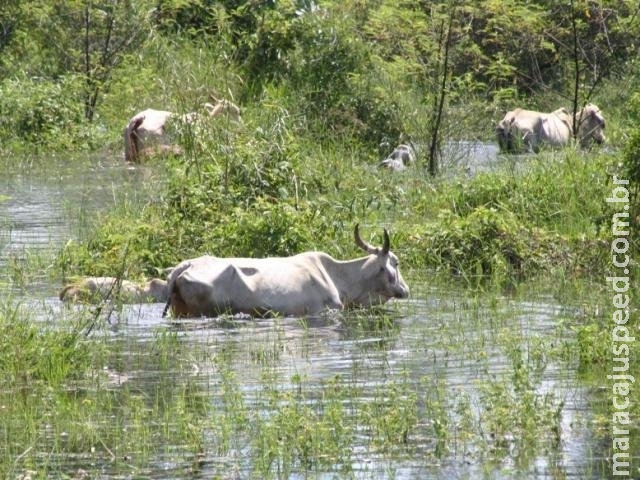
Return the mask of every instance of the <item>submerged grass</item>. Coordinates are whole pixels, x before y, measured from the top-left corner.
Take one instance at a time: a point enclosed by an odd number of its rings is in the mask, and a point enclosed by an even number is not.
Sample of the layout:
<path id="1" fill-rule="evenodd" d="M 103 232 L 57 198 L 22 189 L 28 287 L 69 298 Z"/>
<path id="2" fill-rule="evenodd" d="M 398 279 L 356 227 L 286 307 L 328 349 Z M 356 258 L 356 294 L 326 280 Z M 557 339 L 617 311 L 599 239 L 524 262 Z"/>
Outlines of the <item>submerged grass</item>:
<path id="1" fill-rule="evenodd" d="M 175 350 L 177 344 L 171 335 L 160 335 L 150 351 L 127 352 L 119 350 L 110 335 L 101 329 L 89 337 L 81 326 L 91 320 L 85 319 L 58 320 L 55 326 L 33 321 L 28 311 L 10 300 L 0 305 L 0 352 L 3 360 L 0 364 L 0 431 L 4 439 L 0 454 L 0 473 L 3 478 L 50 478 L 64 473 L 69 476 L 94 475 L 106 468 L 133 472 L 147 470 L 150 459 L 162 454 L 169 444 L 180 452 L 179 457 L 194 459 L 201 451 L 203 436 L 203 419 L 207 416 L 208 404 L 196 379 L 179 373 L 185 369 L 182 353 Z M 136 372 L 156 371 L 167 381 L 153 385 L 151 392 L 135 378 Z M 130 361 L 121 359 L 132 354 L 138 364 L 133 370 Z"/>

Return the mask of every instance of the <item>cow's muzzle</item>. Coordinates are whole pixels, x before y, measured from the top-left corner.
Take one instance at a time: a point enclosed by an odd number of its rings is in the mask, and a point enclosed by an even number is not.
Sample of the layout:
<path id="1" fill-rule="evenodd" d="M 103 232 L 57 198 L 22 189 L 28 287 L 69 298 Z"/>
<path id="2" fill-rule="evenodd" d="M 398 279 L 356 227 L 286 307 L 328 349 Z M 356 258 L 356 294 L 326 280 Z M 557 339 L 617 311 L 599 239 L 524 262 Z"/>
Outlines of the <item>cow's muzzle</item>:
<path id="1" fill-rule="evenodd" d="M 399 287 L 396 291 L 394 297 L 397 298 L 403 299 L 404 298 L 408 298 L 409 296 L 409 287 L 405 285 L 400 285 L 397 287 Z"/>

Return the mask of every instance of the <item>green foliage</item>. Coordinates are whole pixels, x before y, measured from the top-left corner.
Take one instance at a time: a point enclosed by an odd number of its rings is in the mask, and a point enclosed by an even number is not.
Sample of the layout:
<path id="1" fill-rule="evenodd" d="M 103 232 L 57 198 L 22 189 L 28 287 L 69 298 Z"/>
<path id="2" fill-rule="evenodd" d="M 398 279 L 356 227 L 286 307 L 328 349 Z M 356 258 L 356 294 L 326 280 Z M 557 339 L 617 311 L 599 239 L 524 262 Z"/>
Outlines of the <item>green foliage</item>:
<path id="1" fill-rule="evenodd" d="M 0 63 L 0 67 L 10 71 L 12 75 L 19 73 L 28 77 L 35 76 L 54 82 L 67 75 L 78 76 L 83 80 L 73 96 L 83 110 L 84 117 L 89 123 L 93 120 L 95 109 L 102 95 L 109 90 L 109 84 L 113 71 L 121 62 L 125 54 L 135 50 L 145 39 L 146 15 L 152 3 L 144 1 L 136 2 L 86 2 L 82 0 L 74 0 L 65 2 L 21 2 L 12 40 L 6 49 L 6 54 Z M 18 63 L 18 70 L 14 68 L 13 63 Z"/>
<path id="2" fill-rule="evenodd" d="M 395 384 L 388 384 L 377 390 L 372 401 L 364 406 L 360 412 L 360 421 L 362 425 L 366 425 L 370 429 L 374 445 L 378 445 L 380 448 L 395 449 L 407 444 L 409 436 L 416 426 L 418 418 L 417 395 L 406 383 L 399 382 Z"/>
<path id="3" fill-rule="evenodd" d="M 162 229 L 163 225 L 159 221 L 155 224 L 141 222 L 139 218 L 113 212 L 113 216 L 98 225 L 90 239 L 85 243 L 68 242 L 57 258 L 57 265 L 66 277 L 72 277 L 79 274 L 98 276 L 123 276 L 127 278 L 138 278 L 146 276 L 158 276 L 163 266 L 175 264 L 173 247 L 175 239 Z"/>
<path id="4" fill-rule="evenodd" d="M 535 158 L 518 173 L 509 172 L 480 174 L 464 181 L 445 183 L 438 187 L 435 195 L 425 196 L 413 206 L 419 213 L 434 219 L 426 224 L 409 226 L 410 236 L 416 248 L 409 251 L 407 261 L 459 275 L 469 280 L 491 276 L 495 281 L 529 278 L 543 272 L 563 271 L 567 273 L 596 274 L 606 269 L 607 236 L 611 232 L 603 226 L 610 216 L 609 207 L 603 199 L 610 193 L 610 174 L 606 170 L 616 168 L 607 155 L 592 156 L 584 160 L 571 152 L 559 157 L 541 154 Z"/>
<path id="5" fill-rule="evenodd" d="M 610 356 L 611 344 L 607 341 L 610 336 L 610 331 L 594 319 L 592 321 L 583 325 L 579 325 L 574 328 L 576 335 L 576 341 L 575 350 L 578 355 L 579 367 L 581 371 L 589 371 L 595 367 L 604 368 L 606 365 Z"/>
<path id="6" fill-rule="evenodd" d="M 331 466 L 345 461 L 349 452 L 348 447 L 353 434 L 347 420 L 347 409 L 336 399 L 329 395 L 322 409 L 312 408 L 291 394 L 283 393 L 278 400 L 280 405 L 270 418 L 257 422 L 258 428 L 254 435 L 253 442 L 259 473 L 262 478 L 270 478 L 273 473 L 278 472 L 287 476 L 297 469 L 309 471 L 324 466 Z"/>
<path id="7" fill-rule="evenodd" d="M 304 156 L 298 145 L 292 142 L 286 126 L 279 121 L 272 128 L 230 133 L 229 143 L 210 140 L 225 138 L 221 129 L 214 126 L 196 139 L 193 132 L 186 132 L 184 142 L 188 147 L 185 157 L 166 159 L 170 173 L 162 199 L 152 202 L 140 211 L 138 206 L 125 204 L 101 218 L 87 241 L 81 244 L 69 243 L 59 257 L 58 264 L 67 275 L 82 273 L 94 275 L 113 275 L 115 271 L 128 277 L 156 275 L 165 267 L 173 265 L 185 258 L 209 253 L 222 256 L 248 256 L 289 255 L 317 247 L 317 241 L 337 219 L 324 215 L 309 197 L 311 184 L 320 181 L 314 168 L 304 170 L 301 162 Z"/>
<path id="8" fill-rule="evenodd" d="M 541 374 L 545 370 L 551 347 L 540 338 L 534 336 L 526 341 L 526 345 L 522 345 L 523 338 L 515 338 L 510 331 L 502 333 L 507 338 L 505 347 L 511 368 L 511 380 L 495 380 L 481 386 L 480 410 L 481 420 L 485 430 L 486 440 L 496 455 L 502 456 L 501 452 L 511 451 L 516 459 L 523 462 L 530 461 L 530 453 L 532 446 L 542 442 L 554 444 L 560 441 L 562 412 L 564 405 L 562 401 L 556 399 L 552 392 L 541 393 Z"/>
<path id="9" fill-rule="evenodd" d="M 284 106 L 321 142 L 341 137 L 373 147 L 385 139 L 393 143 L 402 135 L 418 139 L 425 138 L 437 119 L 434 99 L 442 93 L 448 110 L 456 113 L 455 119 L 440 118 L 459 137 L 494 136 L 479 119 L 511 107 L 519 97 L 544 93 L 556 109 L 557 94 L 581 100 L 590 98 L 603 79 L 622 70 L 639 32 L 631 6 L 610 1 L 593 4 L 505 0 L 458 5 L 447 0 L 426 5 L 413 2 L 342 2 L 331 0 L 321 5 L 305 1 L 267 2 L 259 5 L 249 1 L 195 2 L 171 1 L 155 2 L 42 2 L 6 2 L 0 9 L 4 26 L 0 44 L 0 80 L 19 79 L 28 86 L 34 77 L 48 85 L 62 84 L 58 104 L 75 107 L 59 109 L 60 124 L 71 125 L 95 122 L 110 132 L 112 142 L 119 141 L 122 126 L 131 115 L 150 106 L 184 112 L 202 104 L 211 92 L 254 105 L 274 91 L 285 92 Z M 0 139 L 17 138 L 30 144 L 30 131 L 0 129 Z M 442 43 L 444 26 L 450 24 L 452 32 L 445 73 Z M 20 102 L 22 87 L 2 91 L 15 99 L 3 100 L 8 106 Z M 81 135 L 72 145 L 92 147 L 106 143 L 99 136 L 91 144 Z M 64 88 L 67 77 L 81 79 L 71 92 Z M 493 99 L 493 106 L 475 104 L 474 100 Z M 554 86 L 554 94 L 545 93 L 550 85 Z M 452 131 L 439 131 L 449 137 Z M 571 49 L 575 39 L 579 48 Z"/>
<path id="10" fill-rule="evenodd" d="M 592 156 L 586 161 L 570 154 L 559 156 L 541 154 L 521 173 L 483 174 L 461 181 L 427 185 L 420 172 L 414 177 L 380 175 L 378 170 L 367 171 L 360 162 L 350 165 L 344 161 L 345 150 L 335 150 L 309 161 L 306 143 L 293 141 L 286 120 L 270 130 L 244 130 L 233 135 L 231 143 L 195 145 L 187 158 L 169 160 L 167 188 L 162 197 L 142 209 L 120 210 L 107 215 L 85 243 L 68 245 L 58 262 L 67 274 L 111 275 L 125 271 L 131 277 L 155 275 L 166 267 L 188 258 L 206 253 L 224 256 L 253 256 L 290 255 L 306 250 L 321 249 L 343 258 L 354 251 L 350 233 L 354 223 L 393 221 L 394 247 L 407 265 L 455 274 L 470 281 L 489 278 L 499 282 L 530 278 L 547 271 L 596 275 L 606 267 L 607 231 L 602 225 L 610 213 L 604 199 L 609 192 L 608 156 Z M 432 219 L 415 223 L 416 215 Z"/>
<path id="11" fill-rule="evenodd" d="M 0 451 L 0 475 L 4 478 L 47 478 L 73 475 L 76 467 L 67 467 L 60 459 L 64 457 L 101 458 L 116 451 L 128 454 L 137 471 L 148 466 L 149 458 L 170 443 L 190 450 L 191 458 L 201 448 L 210 405 L 191 373 L 193 359 L 185 355 L 184 345 L 176 341 L 176 334 L 169 332 L 143 346 L 126 341 L 121 345 L 106 334 L 107 342 L 98 335 L 87 336 L 76 324 L 77 316 L 71 320 L 57 312 L 55 326 L 36 320 L 25 310 L 6 297 L 0 301 L 0 402 L 2 409 L 0 428 L 8 440 Z M 125 373 L 132 362 L 146 371 L 158 372 L 157 378 L 163 378 L 150 393 L 146 391 L 143 384 L 133 384 Z M 96 467 L 87 461 L 84 466 L 91 471 Z"/>
<path id="12" fill-rule="evenodd" d="M 591 156 L 587 159 L 578 153 L 569 150 L 558 155 L 553 154 L 541 155 L 531 159 L 531 164 L 524 166 L 526 172 L 501 175 L 481 174 L 470 180 L 459 184 L 453 200 L 453 210 L 462 217 L 480 206 L 499 209 L 507 208 L 516 215 L 520 222 L 528 223 L 535 218 L 536 226 L 550 230 L 591 235 L 597 233 L 602 219 L 607 213 L 607 204 L 601 200 L 608 194 L 610 175 L 607 170 L 615 167 L 611 158 L 605 155 Z M 591 188 L 587 190 L 581 187 L 588 183 Z M 550 177 L 558 181 L 549 181 Z"/>
<path id="13" fill-rule="evenodd" d="M 510 201 L 517 191 L 519 186 L 518 184 L 520 180 L 513 177 L 505 176 L 498 176 L 487 174 L 480 174 L 470 182 L 459 184 L 459 190 L 453 200 L 453 209 L 456 214 L 460 216 L 465 216 L 477 209 L 478 207 L 493 208 L 500 208 Z"/>
<path id="14" fill-rule="evenodd" d="M 514 279 L 533 275 L 541 268 L 549 265 L 555 255 L 555 245 L 544 233 L 518 223 L 514 215 L 510 212 L 481 206 L 460 219 L 449 212 L 444 212 L 439 216 L 437 225 L 431 224 L 419 233 L 418 241 L 426 264 L 440 268 L 445 267 L 454 274 L 461 275 L 472 281 L 479 278 L 492 277 L 496 279 Z"/>
<path id="15" fill-rule="evenodd" d="M 629 115 L 629 126 L 628 139 L 623 149 L 622 158 L 624 179 L 629 181 L 630 199 L 631 203 L 629 210 L 631 212 L 637 212 L 640 205 L 640 93 L 636 93 L 632 97 L 629 103 L 628 109 Z M 640 221 L 637 216 L 632 216 L 631 221 L 636 229 Z"/>
<path id="16" fill-rule="evenodd" d="M 39 78 L 6 79 L 0 82 L 0 112 L 11 112 L 11 115 L 0 115 L 0 137 L 7 139 L 11 143 L 3 145 L 18 151 L 23 150 L 54 149 L 59 150 L 81 148 L 87 148 L 99 139 L 97 131 L 84 123 L 82 106 L 74 97 L 75 92 L 82 87 L 82 79 L 76 76 L 65 76 L 55 81 Z"/>
<path id="17" fill-rule="evenodd" d="M 11 390 L 25 386 L 45 385 L 55 387 L 84 376 L 93 365 L 94 360 L 99 354 L 81 332 L 73 331 L 43 329 L 41 325 L 33 322 L 20 306 L 14 304 L 10 298 L 5 298 L 0 305 L 0 354 L 4 360 L 0 364 L 0 385 L 2 391 Z"/>
<path id="18" fill-rule="evenodd" d="M 549 27 L 546 7 L 530 2 L 526 4 L 518 0 L 500 1 L 484 1 L 481 6 L 466 6 L 461 9 L 461 15 L 472 22 L 469 31 L 471 43 L 480 56 L 476 61 L 477 73 L 481 75 L 480 79 L 495 89 L 497 96 L 502 97 L 506 89 L 528 90 L 533 83 L 552 80 L 552 69 L 541 71 L 540 65 L 552 65 L 557 59 L 555 46 L 545 34 Z"/>

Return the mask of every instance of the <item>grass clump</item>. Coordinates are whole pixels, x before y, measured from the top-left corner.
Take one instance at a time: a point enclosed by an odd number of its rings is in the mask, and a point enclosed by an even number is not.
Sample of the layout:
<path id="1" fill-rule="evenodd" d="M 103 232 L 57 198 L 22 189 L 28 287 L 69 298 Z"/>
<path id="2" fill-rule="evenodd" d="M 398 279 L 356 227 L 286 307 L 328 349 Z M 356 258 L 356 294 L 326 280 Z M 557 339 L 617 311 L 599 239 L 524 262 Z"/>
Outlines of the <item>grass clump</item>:
<path id="1" fill-rule="evenodd" d="M 93 368 L 95 360 L 100 357 L 100 350 L 79 331 L 73 328 L 67 330 L 49 328 L 45 325 L 34 322 L 20 305 L 6 299 L 0 305 L 0 354 L 4 360 L 0 364 L 1 375 L 0 386 L 6 391 L 34 385 L 60 386 L 66 383 L 83 378 Z"/>
<path id="2" fill-rule="evenodd" d="M 505 332 L 505 352 L 510 363 L 510 378 L 491 380 L 480 386 L 480 421 L 489 452 L 493 458 L 500 459 L 506 455 L 512 456 L 519 462 L 528 462 L 532 460 L 530 454 L 532 447 L 540 442 L 559 442 L 560 438 L 563 403 L 561 399 L 556 398 L 552 392 L 543 392 L 541 386 L 542 375 L 547 366 L 551 351 L 548 341 L 538 337 L 533 337 L 523 341 L 509 332 Z"/>
<path id="3" fill-rule="evenodd" d="M 347 469 L 354 432 L 345 404 L 329 393 L 337 391 L 334 389 L 327 392 L 327 398 L 319 405 L 310 405 L 290 392 L 282 392 L 278 394 L 279 404 L 269 416 L 254 423 L 253 442 L 253 449 L 256 460 L 255 467 L 262 478 L 285 478 L 297 471 L 309 471 L 331 469 L 341 465 Z"/>
<path id="4" fill-rule="evenodd" d="M 6 301 L 0 307 L 0 353 L 3 359 L 0 363 L 0 434 L 4 440 L 0 453 L 0 477 L 5 478 L 66 476 L 103 475 L 105 471 L 126 471 L 130 474 L 140 474 L 140 468 L 148 468 L 149 459 L 162 453 L 165 443 L 173 446 L 172 458 L 192 460 L 201 452 L 209 405 L 187 359 L 195 353 L 186 351 L 173 333 L 161 333 L 146 345 L 128 345 L 95 334 L 87 335 L 85 325 L 95 319 L 80 318 L 59 319 L 55 327 L 34 321 L 21 307 Z M 129 370 L 132 364 L 143 370 L 156 372 L 161 379 L 150 392 Z"/>
<path id="5" fill-rule="evenodd" d="M 544 269 L 550 269 L 560 248 L 554 242 L 554 237 L 541 230 L 528 227 L 518 222 L 516 216 L 510 212 L 480 206 L 461 218 L 448 211 L 444 211 L 438 218 L 438 224 L 429 224 L 427 228 L 419 233 L 418 241 L 422 247 L 424 263 L 460 276 L 472 282 L 479 278 L 493 278 L 499 282 L 505 279 L 519 279 L 532 276 Z"/>

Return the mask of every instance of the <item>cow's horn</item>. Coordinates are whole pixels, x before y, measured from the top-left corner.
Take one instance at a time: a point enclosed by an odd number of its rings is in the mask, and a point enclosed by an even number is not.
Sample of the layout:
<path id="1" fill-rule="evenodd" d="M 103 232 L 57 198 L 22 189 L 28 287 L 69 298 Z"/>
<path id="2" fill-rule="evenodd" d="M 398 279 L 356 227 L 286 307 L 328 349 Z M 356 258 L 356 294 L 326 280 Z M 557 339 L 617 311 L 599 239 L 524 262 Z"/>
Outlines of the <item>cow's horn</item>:
<path id="1" fill-rule="evenodd" d="M 384 254 L 388 254 L 390 250 L 390 240 L 388 232 L 386 228 L 385 228 L 383 232 L 384 242 L 383 241 L 382 253 Z"/>
<path id="2" fill-rule="evenodd" d="M 355 224 L 354 235 L 356 245 L 366 252 L 370 254 L 377 254 L 379 251 L 379 249 L 374 247 L 367 243 L 362 240 L 359 233 L 359 224 Z"/>

